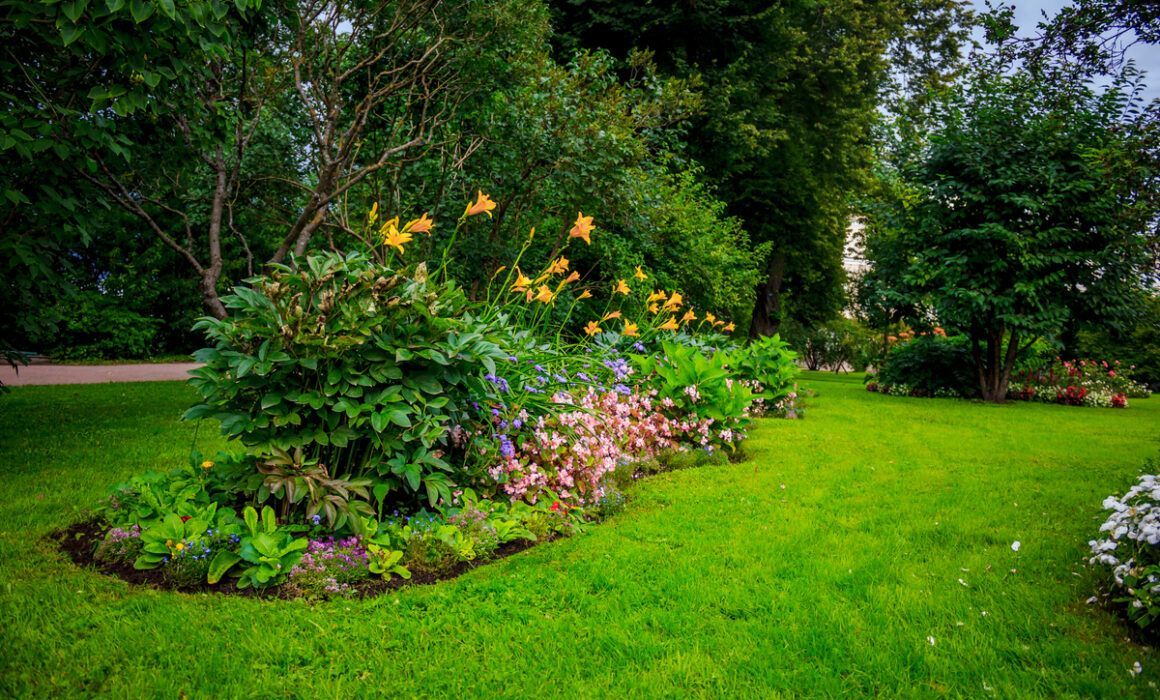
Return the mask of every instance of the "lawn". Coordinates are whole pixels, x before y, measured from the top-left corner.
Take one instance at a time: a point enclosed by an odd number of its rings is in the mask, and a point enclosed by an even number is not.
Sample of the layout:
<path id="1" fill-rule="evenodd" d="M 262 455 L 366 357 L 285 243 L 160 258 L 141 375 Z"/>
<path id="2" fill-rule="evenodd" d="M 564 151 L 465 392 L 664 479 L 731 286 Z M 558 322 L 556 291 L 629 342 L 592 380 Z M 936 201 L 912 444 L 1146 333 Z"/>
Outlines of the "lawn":
<path id="1" fill-rule="evenodd" d="M 1126 489 L 1145 461 L 1160 452 L 1160 398 L 1134 402 L 1128 411 L 1019 404 L 1003 406 L 870 395 L 855 378 L 810 373 L 803 383 L 817 391 L 804 421 L 760 421 L 747 444 L 749 461 L 661 475 L 636 485 L 628 511 L 576 538 L 543 545 L 447 582 L 368 600 L 319 604 L 171 593 L 138 588 L 71 565 L 43 537 L 74 520 L 113 483 L 135 472 L 182 463 L 194 441 L 204 450 L 217 447 L 216 428 L 179 423 L 193 391 L 177 383 L 16 388 L 0 402 L 0 696 L 106 694 L 130 697 L 570 696 L 739 696 L 877 694 L 980 696 L 1157 696 L 1160 658 L 1132 641 L 1121 619 L 1086 602 L 1092 584 L 1082 562 L 1105 496 Z M 1144 674 L 1128 674 L 1138 660 Z"/>

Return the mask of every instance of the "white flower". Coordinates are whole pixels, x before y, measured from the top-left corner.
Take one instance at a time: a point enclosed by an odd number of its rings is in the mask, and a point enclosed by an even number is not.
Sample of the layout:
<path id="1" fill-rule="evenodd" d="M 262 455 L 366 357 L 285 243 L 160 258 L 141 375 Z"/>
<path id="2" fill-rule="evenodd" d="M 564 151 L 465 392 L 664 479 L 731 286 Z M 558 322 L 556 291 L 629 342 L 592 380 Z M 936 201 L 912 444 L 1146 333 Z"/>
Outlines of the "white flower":
<path id="1" fill-rule="evenodd" d="M 1012 543 L 1011 548 L 1013 551 L 1017 552 L 1020 550 L 1021 546 L 1021 542 L 1017 540 Z"/>
<path id="2" fill-rule="evenodd" d="M 928 643 L 932 646 L 935 646 L 936 642 L 935 638 L 932 636 L 928 636 L 927 639 Z"/>
<path id="3" fill-rule="evenodd" d="M 1132 667 L 1129 671 L 1130 675 L 1134 677 L 1142 673 L 1142 667 L 1139 661 L 1135 661 Z"/>

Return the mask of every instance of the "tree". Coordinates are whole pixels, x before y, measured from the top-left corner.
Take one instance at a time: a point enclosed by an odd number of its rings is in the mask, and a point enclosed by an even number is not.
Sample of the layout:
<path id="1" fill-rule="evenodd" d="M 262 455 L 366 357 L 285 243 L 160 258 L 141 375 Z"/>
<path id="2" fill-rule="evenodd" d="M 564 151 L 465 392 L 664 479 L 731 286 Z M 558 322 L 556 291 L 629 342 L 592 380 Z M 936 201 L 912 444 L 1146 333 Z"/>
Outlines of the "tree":
<path id="1" fill-rule="evenodd" d="M 998 58 L 976 57 L 976 67 L 960 91 L 947 95 L 940 107 L 939 121 L 920 160 L 903 175 L 920 193 L 903 217 L 891 249 L 907 253 L 893 291 L 970 338 L 973 362 L 981 394 L 988 401 L 1002 401 L 1018 354 L 1041 336 L 1057 334 L 1073 314 L 1097 312 L 1105 319 L 1128 313 L 1146 265 L 1144 230 L 1137 191 L 1142 183 L 1134 163 L 1134 137 L 1123 132 L 1132 123 L 1124 118 L 1137 107 L 1131 89 L 1117 83 L 1100 95 L 1078 82 L 1045 83 L 1023 66 Z"/>
<path id="2" fill-rule="evenodd" d="M 69 219 L 84 243 L 92 239 L 77 198 L 92 195 L 133 215 L 145 229 L 174 251 L 196 277 L 206 311 L 220 319 L 227 313 L 217 294 L 232 250 L 239 257 L 279 262 L 292 252 L 300 255 L 322 228 L 350 229 L 334 205 L 369 175 L 416 152 L 448 112 L 430 109 L 439 93 L 451 90 L 457 79 L 442 59 L 445 47 L 453 38 L 469 42 L 477 28 L 463 16 L 463 4 L 432 0 L 323 2 L 310 0 L 265 4 L 252 0 L 232 2 L 80 2 L 63 3 L 6 2 L 3 30 L 6 46 L 0 68 L 18 80 L 2 98 L 0 149 L 31 177 L 4 190 L 13 207 L 5 218 L 36 230 L 36 222 L 46 211 Z M 39 184 L 37 174 L 60 169 L 87 185 L 59 190 Z M 390 140 L 363 138 L 374 123 L 389 123 Z M 272 244 L 252 234 L 281 228 Z M 29 241 L 53 240 L 51 232 Z M 245 226 L 256 218 L 266 225 Z"/>
<path id="3" fill-rule="evenodd" d="M 842 306 L 844 277 L 841 261 L 850 213 L 850 195 L 863 188 L 879 96 L 888 81 L 887 55 L 894 54 L 912 86 L 945 72 L 946 58 L 956 54 L 964 35 L 951 29 L 961 14 L 962 3 L 955 0 L 911 0 L 877 3 L 836 0 L 768 3 L 749 0 L 714 0 L 696 3 L 643 3 L 621 0 L 557 0 L 551 4 L 557 16 L 562 51 L 576 46 L 603 47 L 622 59 L 636 48 L 654 52 L 662 73 L 699 79 L 703 83 L 707 108 L 689 132 L 687 153 L 704 165 L 704 175 L 743 224 L 755 245 L 769 249 L 756 290 L 750 334 L 771 335 L 785 317 L 810 325 L 834 317 Z"/>

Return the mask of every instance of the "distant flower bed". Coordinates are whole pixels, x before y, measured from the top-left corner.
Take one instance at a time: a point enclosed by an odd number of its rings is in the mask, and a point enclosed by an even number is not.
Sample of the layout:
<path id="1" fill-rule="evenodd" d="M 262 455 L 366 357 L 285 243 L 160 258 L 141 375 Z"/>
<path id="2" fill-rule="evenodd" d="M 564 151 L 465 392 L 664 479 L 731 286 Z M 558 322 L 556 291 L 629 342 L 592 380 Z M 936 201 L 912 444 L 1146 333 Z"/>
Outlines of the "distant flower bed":
<path id="1" fill-rule="evenodd" d="M 368 253 L 322 253 L 274 269 L 224 298 L 230 318 L 199 321 L 212 345 L 196 354 L 204 364 L 191 381 L 203 398 L 186 419 L 214 418 L 235 448 L 212 456 L 194 455 L 189 466 L 167 474 L 145 473 L 117 486 L 85 531 L 90 548 L 77 556 L 134 579 L 177 588 L 254 589 L 315 598 L 356 595 L 412 577 L 433 581 L 539 541 L 570 534 L 622 508 L 625 488 L 637 476 L 673 466 L 691 466 L 736 454 L 753 416 L 799 414 L 794 355 L 776 336 L 744 345 L 729 340 L 734 323 L 689 308 L 679 291 L 653 289 L 640 265 L 627 277 L 586 283 L 561 250 L 534 272 L 521 269 L 524 253 L 495 272 L 492 285 L 473 301 L 439 268 L 403 258 L 436 223 L 426 214 L 403 225 L 397 217 L 379 224 L 377 205 L 365 221 Z M 449 245 L 475 216 L 490 215 L 496 204 L 481 192 L 463 211 Z M 588 244 L 595 230 L 592 217 L 578 215 L 566 241 Z"/>
<path id="2" fill-rule="evenodd" d="M 1075 406 L 1084 406 L 1128 408 L 1129 398 L 1146 398 L 1151 394 L 1147 388 L 1131 380 L 1127 374 L 1128 368 L 1122 368 L 1120 361 L 1081 359 L 1068 361 L 1057 358 L 1042 368 L 1020 371 L 1012 380 L 1008 396 L 1013 399 L 1054 403 Z"/>

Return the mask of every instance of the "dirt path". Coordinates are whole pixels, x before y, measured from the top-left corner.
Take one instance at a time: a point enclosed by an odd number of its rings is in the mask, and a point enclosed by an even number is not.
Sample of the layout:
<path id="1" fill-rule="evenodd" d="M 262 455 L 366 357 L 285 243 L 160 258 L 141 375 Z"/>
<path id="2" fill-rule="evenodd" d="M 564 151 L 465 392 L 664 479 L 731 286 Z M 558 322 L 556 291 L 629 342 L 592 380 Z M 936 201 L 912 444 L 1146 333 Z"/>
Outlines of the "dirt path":
<path id="1" fill-rule="evenodd" d="M 96 365 L 92 366 L 36 364 L 22 367 L 17 372 L 7 365 L 0 366 L 0 382 L 10 386 L 35 385 L 80 384 L 186 380 L 189 371 L 201 366 L 199 363 L 167 363 L 157 364 Z"/>

